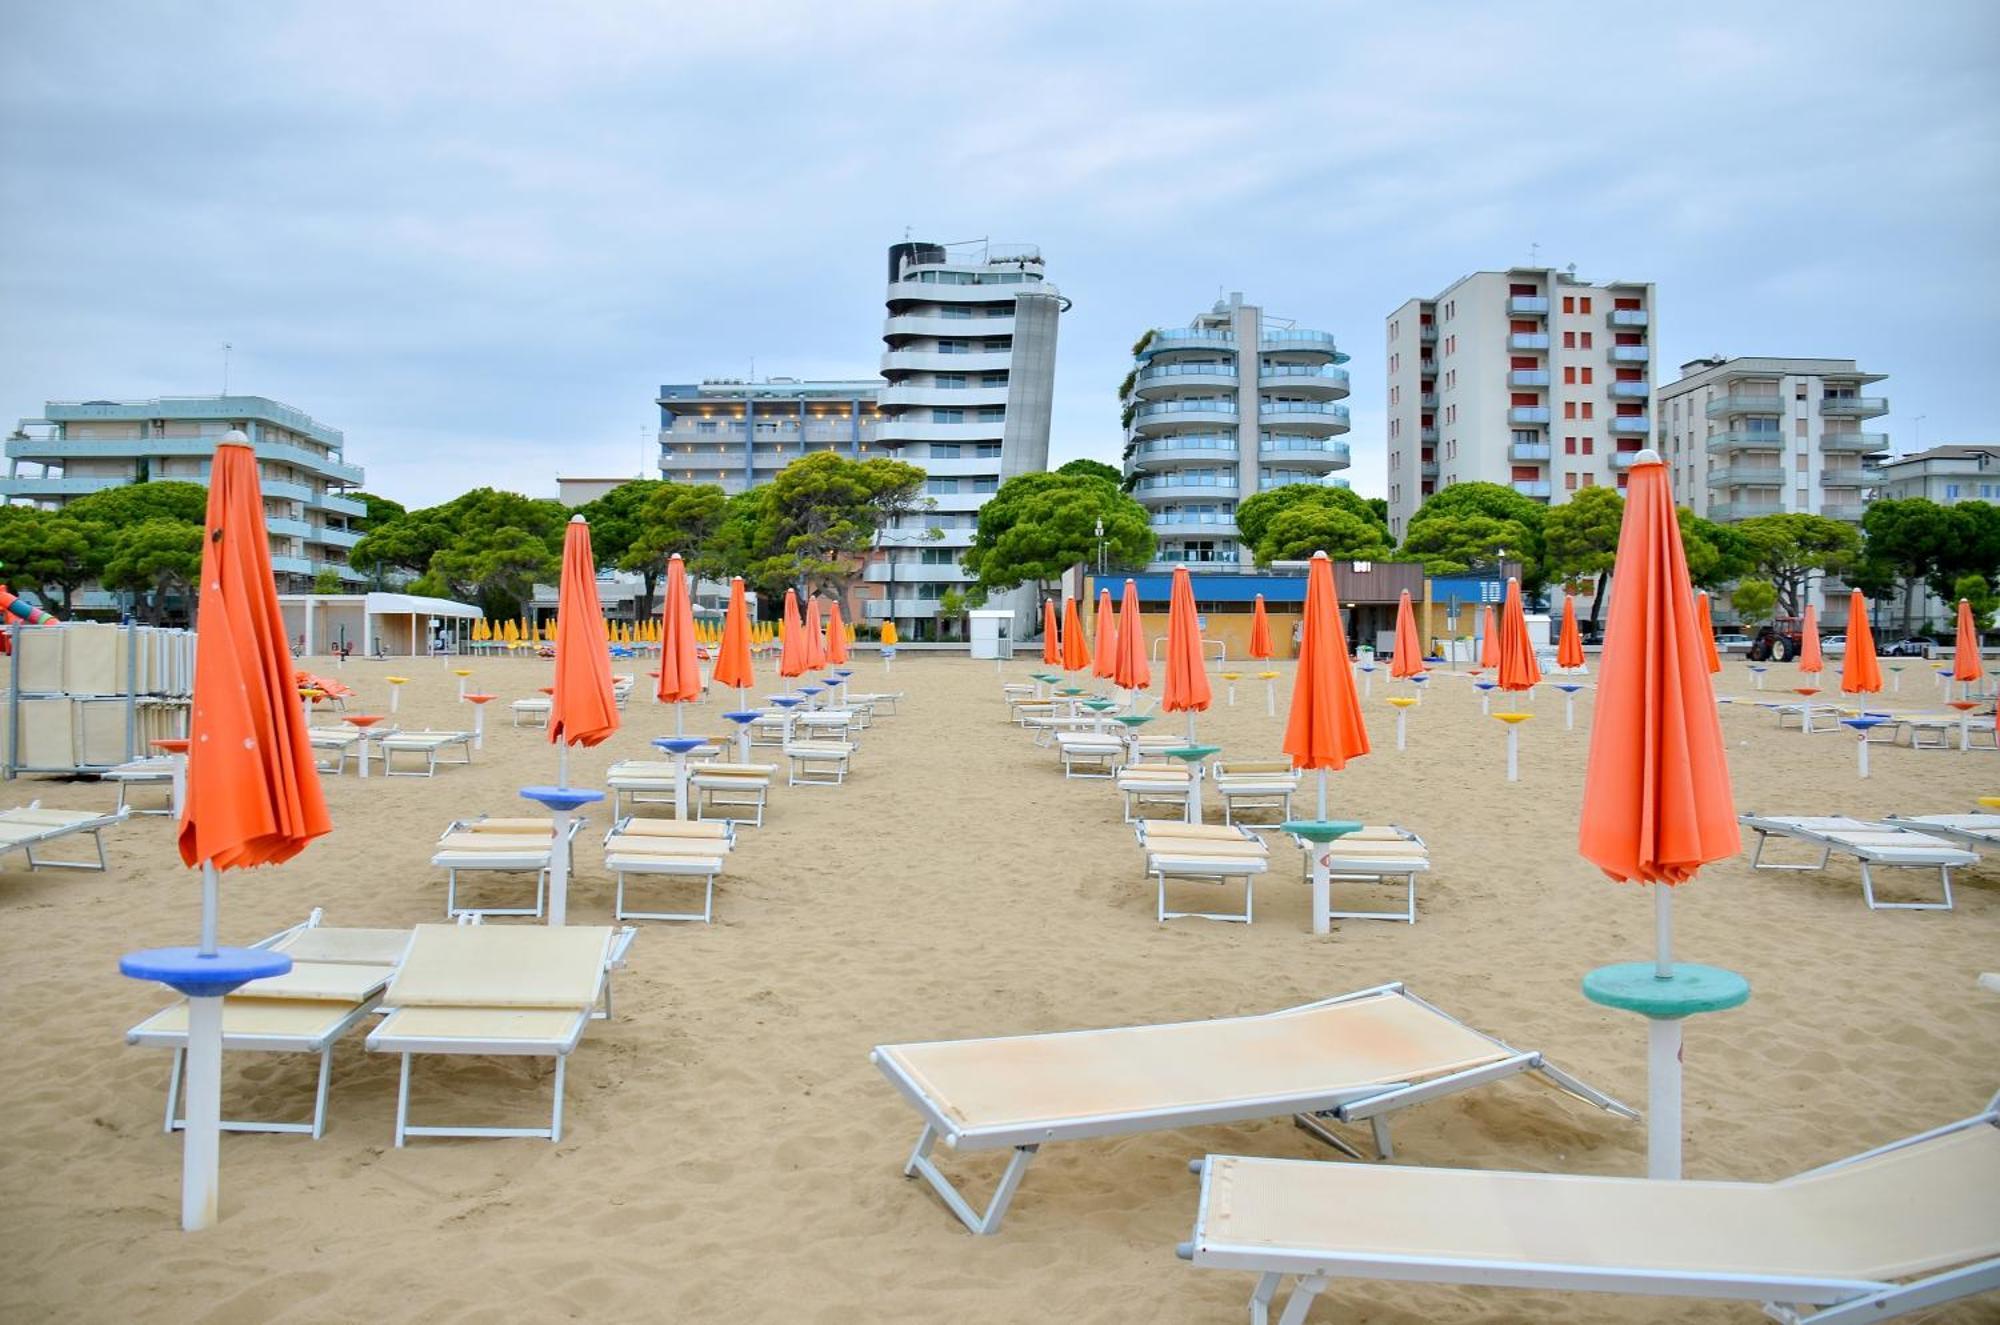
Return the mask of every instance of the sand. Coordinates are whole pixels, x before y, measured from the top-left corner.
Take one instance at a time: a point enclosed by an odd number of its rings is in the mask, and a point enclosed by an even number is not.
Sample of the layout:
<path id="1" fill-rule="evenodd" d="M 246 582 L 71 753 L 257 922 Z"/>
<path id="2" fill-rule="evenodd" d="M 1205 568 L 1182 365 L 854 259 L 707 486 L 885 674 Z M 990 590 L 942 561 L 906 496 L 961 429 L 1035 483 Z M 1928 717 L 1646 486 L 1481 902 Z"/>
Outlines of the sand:
<path id="1" fill-rule="evenodd" d="M 1252 1279 L 1179 1263 L 1196 1196 L 1186 1161 L 1207 1151 L 1337 1159 L 1283 1119 L 1052 1146 L 1033 1165 L 999 1237 L 972 1239 L 901 1166 L 919 1123 L 867 1060 L 874 1043 L 1253 1013 L 1392 979 L 1637 1105 L 1645 1100 L 1643 1025 L 1583 1000 L 1577 979 L 1594 965 L 1649 955 L 1650 897 L 1603 880 L 1574 853 L 1590 696 L 1571 734 L 1550 692 L 1523 731 L 1522 781 L 1503 783 L 1503 737 L 1462 678 L 1435 681 L 1399 755 L 1382 672 L 1367 708 L 1377 751 L 1332 780 L 1335 812 L 1417 829 L 1434 851 L 1417 925 L 1349 921 L 1314 939 L 1294 849 L 1280 844 L 1251 928 L 1189 920 L 1162 926 L 1109 785 L 1060 778 L 1053 756 L 1006 723 L 993 664 L 905 655 L 886 684 L 869 656 L 861 678 L 907 692 L 903 712 L 867 733 L 849 786 L 776 790 L 766 828 L 746 831 L 719 891 L 714 926 L 645 925 L 617 982 L 618 1019 L 593 1029 L 571 1061 L 564 1140 L 427 1140 L 391 1147 L 396 1065 L 352 1037 L 338 1048 L 327 1136 L 226 1135 L 221 1225 L 200 1237 L 177 1231 L 180 1142 L 160 1131 L 168 1053 L 122 1043 L 163 994 L 115 973 L 121 951 L 194 939 L 199 890 L 173 857 L 169 822 L 140 818 L 110 833 L 108 874 L 0 871 L 0 1108 L 8 1138 L 0 1154 L 0 1317 L 8 1320 L 377 1321 L 1239 1321 Z M 1714 866 L 1677 897 L 1678 954 L 1744 972 L 1756 990 L 1747 1007 L 1693 1022 L 1686 1044 L 1687 1173 L 1694 1177 L 1772 1178 L 1978 1110 L 2000 1083 L 2000 1000 L 1973 982 L 2000 963 L 2000 870 L 1990 863 L 1960 875 L 1955 913 L 1867 912 L 1851 864 L 1821 874 L 1752 873 L 1743 858 Z M 551 779 L 554 751 L 496 706 L 485 752 L 432 780 L 328 780 L 335 832 L 285 867 L 224 879 L 224 937 L 248 942 L 325 906 L 330 924 L 399 925 L 442 919 L 444 883 L 428 845 L 452 815 L 520 812 L 515 787 Z M 1873 779 L 1858 781 L 1849 738 L 1779 732 L 1768 714 L 1739 705 L 1724 711 L 1739 806 L 1774 813 L 1951 812 L 2000 787 L 2000 755 L 1875 750 Z M 1630 1175 L 1644 1172 L 1644 1129 L 1517 1079 L 1400 1114 L 1398 1162 Z M 1314 1321 L 1754 1321 L 1749 1305 L 1347 1283 L 1329 1291 Z M 413 1106 L 420 1115 L 490 1123 L 545 1117 L 548 1071 L 521 1059 L 421 1062 Z M 304 1116 L 315 1067 L 305 1056 L 231 1055 L 224 1107 Z M 1280 733 L 1252 680 L 1229 708 L 1221 682 L 1200 734 L 1235 755 L 1276 754 Z M 469 726 L 447 670 L 405 660 L 404 723 Z M 571 765 L 583 784 L 672 727 L 666 712 L 636 700 L 619 735 Z M 599 924 L 610 916 L 600 813 L 581 843 L 571 919 Z M 22 781 L 0 788 L 0 801 L 107 808 L 114 792 L 89 782 Z M 548 663 L 479 660 L 474 684 L 513 699 L 547 682 Z M 1001 1158 L 943 1153 L 944 1166 L 983 1193 Z M 389 665 L 353 661 L 340 674 L 379 708 Z M 1936 698 L 1928 672 L 1904 673 L 1910 708 Z M 1889 876 L 1890 895 L 1929 891 L 1935 878 Z M 1993 1320 L 1991 1299 L 1931 1318 Z M 721 727 L 713 701 L 692 711 L 691 732 Z M 1749 674 L 1733 663 L 1721 689 L 1748 696 Z"/>

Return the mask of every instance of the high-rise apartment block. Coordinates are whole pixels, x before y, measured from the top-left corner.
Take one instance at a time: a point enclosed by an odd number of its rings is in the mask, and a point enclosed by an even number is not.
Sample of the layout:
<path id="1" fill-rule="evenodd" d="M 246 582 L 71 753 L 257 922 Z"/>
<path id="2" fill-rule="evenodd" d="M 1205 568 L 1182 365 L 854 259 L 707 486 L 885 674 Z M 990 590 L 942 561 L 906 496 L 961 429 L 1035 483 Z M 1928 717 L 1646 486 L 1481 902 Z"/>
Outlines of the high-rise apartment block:
<path id="1" fill-rule="evenodd" d="M 1234 515 L 1241 499 L 1294 483 L 1345 483 L 1331 475 L 1350 466 L 1348 444 L 1339 439 L 1349 431 L 1347 359 L 1331 333 L 1296 327 L 1233 294 L 1183 327 L 1153 329 L 1142 338 L 1125 394 L 1126 424 L 1124 467 L 1136 499 L 1146 508 L 1158 542 L 1152 570 L 1187 564 L 1214 570 L 1251 569 L 1253 551 L 1240 543 Z"/>
<path id="2" fill-rule="evenodd" d="M 1680 379 L 1657 389 L 1658 448 L 1673 475 L 1678 502 L 1719 523 L 1784 512 L 1807 512 L 1858 523 L 1881 473 L 1875 459 L 1888 450 L 1888 436 L 1864 423 L 1888 412 L 1887 399 L 1864 391 L 1885 377 L 1860 371 L 1852 359 L 1751 357 L 1697 359 L 1682 366 Z"/>
<path id="3" fill-rule="evenodd" d="M 660 408 L 659 465 L 661 477 L 680 482 L 714 484 L 731 495 L 769 481 L 789 462 L 815 452 L 832 451 L 862 459 L 874 453 L 879 381 L 805 381 L 781 377 L 758 381 L 713 378 L 694 385 L 661 385 L 656 402 Z"/>
<path id="4" fill-rule="evenodd" d="M 1388 317 L 1386 326 L 1388 499 L 1391 533 L 1400 540 L 1422 501 L 1456 482 L 1481 481 L 1504 484 L 1541 501 L 1560 502 L 1586 486 L 1623 486 L 1633 457 L 1649 443 L 1652 345 L 1657 332 L 1654 287 L 1646 281 L 1587 282 L 1564 270 L 1536 266 L 1468 274 L 1434 298 L 1409 300 Z"/>
<path id="5" fill-rule="evenodd" d="M 151 480 L 180 480 L 206 484 L 215 445 L 232 429 L 245 432 L 257 456 L 274 577 L 280 593 L 308 592 L 319 572 L 330 570 L 355 586 L 366 580 L 347 566 L 348 551 L 361 537 L 349 524 L 367 513 L 364 504 L 346 493 L 364 482 L 363 468 L 344 461 L 344 435 L 297 409 L 263 397 L 230 395 L 122 401 L 48 402 L 41 418 L 25 419 L 5 445 L 9 473 L 0 482 L 0 500 L 20 499 L 55 507 L 86 493 Z M 83 606 L 103 606 L 107 601 L 86 597 Z"/>

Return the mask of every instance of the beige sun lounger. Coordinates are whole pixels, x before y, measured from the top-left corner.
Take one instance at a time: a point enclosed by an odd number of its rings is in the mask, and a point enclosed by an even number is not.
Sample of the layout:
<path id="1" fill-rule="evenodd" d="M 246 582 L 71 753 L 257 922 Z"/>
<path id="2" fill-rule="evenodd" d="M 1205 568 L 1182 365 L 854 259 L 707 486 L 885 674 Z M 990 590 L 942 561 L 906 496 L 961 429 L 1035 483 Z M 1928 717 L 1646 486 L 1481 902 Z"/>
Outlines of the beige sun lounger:
<path id="1" fill-rule="evenodd" d="M 1739 822 L 1756 833 L 1757 839 L 1751 862 L 1753 869 L 1822 871 L 1834 853 L 1852 856 L 1859 865 L 1865 902 L 1872 909 L 1952 910 L 1950 868 L 1977 864 L 1978 855 L 1938 836 L 1918 832 L 1897 824 L 1844 817 L 1766 816 L 1747 813 L 1738 816 Z M 1875 897 L 1871 869 L 1879 867 L 1937 869 L 1943 895 L 1941 902 L 1878 902 Z M 1814 863 L 1773 863 L 1762 860 L 1769 839 L 1779 836 L 1820 848 L 1820 858 Z"/>
<path id="2" fill-rule="evenodd" d="M 1249 1307 L 1253 1325 L 1265 1325 L 1285 1276 L 1297 1279 L 1279 1325 L 1303 1325 L 1315 1297 L 1335 1278 L 1762 1301 L 1767 1315 L 1783 1322 L 1873 1322 L 2000 1288 L 2000 1096 L 1980 1115 L 1776 1182 L 1679 1181 L 1429 1168 L 1391 1168 L 1213 1155 L 1195 1165 L 1203 1178 L 1193 1237 L 1178 1253 L 1198 1266 L 1260 1273 Z"/>
<path id="3" fill-rule="evenodd" d="M 442 731 L 424 730 L 397 732 L 380 738 L 376 743 L 382 759 L 384 776 L 409 776 L 432 777 L 441 763 L 471 764 L 473 733 L 468 731 Z M 424 770 L 396 770 L 393 757 L 399 753 L 422 755 L 425 762 Z M 462 758 L 445 760 L 440 758 L 441 753 L 455 747 L 461 752 Z"/>
<path id="4" fill-rule="evenodd" d="M 107 864 L 101 834 L 103 830 L 129 818 L 131 811 L 122 805 L 111 813 L 43 808 L 38 799 L 25 806 L 0 811 L 0 857 L 17 850 L 23 854 L 30 870 L 42 868 L 105 871 Z M 36 853 L 67 837 L 89 835 L 96 852 L 96 862 L 39 858 Z"/>
<path id="5" fill-rule="evenodd" d="M 1892 815 L 1886 817 L 1885 822 L 1948 839 L 1974 851 L 2000 849 L 2000 814 L 1972 813 L 1904 816 Z"/>
<path id="6" fill-rule="evenodd" d="M 787 786 L 843 784 L 850 770 L 850 761 L 855 749 L 851 742 L 834 740 L 794 740 L 782 747 L 789 762 Z"/>
<path id="7" fill-rule="evenodd" d="M 463 924 L 417 926 L 404 958 L 383 999 L 389 1015 L 367 1038 L 368 1050 L 401 1054 L 395 1137 L 398 1148 L 411 1136 L 525 1136 L 560 1141 L 566 1064 L 603 998 L 608 1016 L 608 971 L 622 961 L 636 931 L 586 926 L 496 926 Z M 545 1056 L 555 1060 L 553 1109 L 550 1124 L 544 1128 L 420 1126 L 408 1122 L 411 1058 L 417 1054 Z"/>
<path id="8" fill-rule="evenodd" d="M 317 1054 L 320 1060 L 312 1115 L 308 1122 L 226 1119 L 220 1125 L 224 1130 L 324 1135 L 334 1044 L 373 1014 L 411 936 L 408 929 L 328 928 L 316 908 L 305 922 L 251 945 L 287 953 L 295 963 L 285 975 L 249 982 L 223 999 L 223 1050 Z M 128 1030 L 127 1043 L 173 1049 L 164 1126 L 168 1133 L 186 1126 L 180 1114 L 188 1030 L 187 1002 L 181 999 Z"/>
<path id="9" fill-rule="evenodd" d="M 606 772 L 605 784 L 613 793 L 614 817 L 621 817 L 628 812 L 627 805 L 675 805 L 676 764 L 673 759 L 658 760 L 623 760 L 613 763 Z M 690 777 L 697 762 L 712 759 L 719 753 L 719 746 L 708 744 L 696 747 L 687 754 Z"/>
<path id="10" fill-rule="evenodd" d="M 1257 826 L 1273 828 L 1292 817 L 1292 801 L 1301 777 L 1288 758 L 1272 760 L 1216 760 L 1210 782 L 1223 803 L 1225 824 L 1233 824 L 1245 811 L 1265 811 L 1275 815 L 1275 820 Z"/>
<path id="11" fill-rule="evenodd" d="M 517 727 L 545 724 L 552 710 L 552 699 L 547 696 L 532 696 L 512 701 L 509 706 L 511 726 Z"/>
<path id="12" fill-rule="evenodd" d="M 692 773 L 690 779 L 694 800 L 694 815 L 701 820 L 762 827 L 772 781 L 779 769 L 774 764 L 708 763 Z M 750 811 L 747 817 L 736 812 Z"/>
<path id="13" fill-rule="evenodd" d="M 1186 764 L 1175 762 L 1140 761 L 1125 764 L 1116 771 L 1114 784 L 1121 796 L 1124 820 L 1129 823 L 1140 822 L 1149 807 L 1168 807 L 1185 818 L 1194 790 L 1194 775 Z"/>
<path id="14" fill-rule="evenodd" d="M 615 823 L 606 836 L 604 846 L 606 866 L 615 878 L 614 915 L 616 919 L 684 920 L 711 923 L 715 884 L 735 843 L 734 826 L 726 821 L 634 819 L 629 817 Z M 700 879 L 704 886 L 703 910 L 696 912 L 638 911 L 626 905 L 627 878 L 631 875 Z"/>
<path id="15" fill-rule="evenodd" d="M 144 756 L 108 769 L 100 776 L 105 780 L 115 783 L 118 789 L 117 809 L 130 810 L 131 815 L 168 816 L 174 814 L 173 789 L 175 755 Z M 149 786 L 164 790 L 167 798 L 158 805 L 146 808 L 134 808 L 129 806 L 129 792 L 136 786 Z"/>
<path id="16" fill-rule="evenodd" d="M 1159 922 L 1175 918 L 1201 918 L 1250 924 L 1254 918 L 1254 878 L 1268 871 L 1269 846 L 1246 826 L 1196 824 L 1164 819 L 1140 819 L 1135 830 L 1145 855 L 1145 874 L 1156 883 L 1156 915 Z M 1168 881 L 1222 885 L 1241 878 L 1245 890 L 1242 912 L 1169 911 L 1166 903 Z"/>
<path id="17" fill-rule="evenodd" d="M 1359 1159 L 1359 1154 L 1323 1122 L 1371 1123 L 1379 1153 L 1390 1156 L 1388 1113 L 1526 1071 L 1611 1113 L 1636 1120 L 1637 1113 L 1547 1063 L 1540 1053 L 1513 1049 L 1392 984 L 1272 1013 L 1215 1020 L 1011 1037 L 877 1046 L 871 1060 L 922 1116 L 924 1129 L 903 1172 L 925 1178 L 959 1219 L 976 1234 L 996 1231 L 1029 1162 L 1042 1144 L 1295 1114 L 1300 1126 Z M 939 1139 L 961 1151 L 1012 1149 L 1012 1157 L 986 1210 L 975 1210 L 930 1159 Z"/>
<path id="18" fill-rule="evenodd" d="M 452 821 L 440 836 L 430 864 L 447 870 L 447 916 L 454 919 L 463 915 L 542 916 L 555 839 L 552 818 L 490 816 Z M 460 872 L 465 872 L 528 873 L 535 875 L 535 892 L 532 906 L 458 906 L 456 898 Z M 585 821 L 574 817 L 570 819 L 564 841 L 566 851 Z"/>
<path id="19" fill-rule="evenodd" d="M 1345 910 L 1334 908 L 1330 889 L 1328 919 L 1379 919 L 1415 923 L 1416 915 L 1417 876 L 1431 868 L 1427 846 L 1416 833 L 1391 825 L 1372 825 L 1323 844 L 1293 838 L 1306 854 L 1302 859 L 1302 879 L 1310 880 L 1313 854 L 1326 857 L 1330 880 L 1385 884 L 1402 883 L 1405 893 L 1402 911 L 1377 910 Z"/>

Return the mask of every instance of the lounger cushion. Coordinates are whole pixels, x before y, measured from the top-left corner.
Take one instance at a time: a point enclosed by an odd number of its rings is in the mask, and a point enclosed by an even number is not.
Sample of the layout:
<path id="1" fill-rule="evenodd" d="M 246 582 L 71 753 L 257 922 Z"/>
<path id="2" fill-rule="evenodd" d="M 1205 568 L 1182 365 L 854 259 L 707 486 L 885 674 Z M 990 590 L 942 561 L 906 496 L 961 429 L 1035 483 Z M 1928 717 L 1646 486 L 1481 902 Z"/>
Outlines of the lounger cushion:
<path id="1" fill-rule="evenodd" d="M 410 943 L 411 933 L 408 929 L 389 929 L 313 926 L 296 931 L 272 946 L 289 954 L 298 962 L 349 962 L 367 965 L 394 966 Z"/>
<path id="2" fill-rule="evenodd" d="M 370 1037 L 371 1044 L 399 1039 L 495 1040 L 513 1043 L 538 1042 L 553 1047 L 574 1042 L 584 1013 L 570 1009 L 501 1007 L 397 1007 Z"/>
<path id="3" fill-rule="evenodd" d="M 360 999 L 344 1002 L 315 999 L 297 1000 L 230 996 L 223 1001 L 223 1033 L 226 1041 L 230 1036 L 266 1036 L 306 1041 L 321 1040 L 337 1031 L 354 1010 Z M 185 1000 L 160 1010 L 128 1033 L 135 1041 L 149 1035 L 186 1035 L 188 1030 L 188 1009 Z"/>
<path id="4" fill-rule="evenodd" d="M 385 985 L 391 976 L 392 968 L 386 965 L 376 966 L 347 963 L 296 961 L 291 970 L 280 975 L 252 981 L 240 987 L 235 996 L 269 999 L 352 1002 L 360 1001 Z"/>
<path id="5" fill-rule="evenodd" d="M 631 819 L 620 825 L 618 831 L 620 835 L 667 838 L 727 839 L 730 835 L 727 825 L 698 821 L 656 820 Z"/>
<path id="6" fill-rule="evenodd" d="M 459 831 L 446 834 L 435 846 L 439 852 L 510 854 L 549 854 L 553 844 L 552 838 L 547 836 L 519 835 Z"/>
<path id="7" fill-rule="evenodd" d="M 554 837 L 554 826 L 551 819 L 534 817 L 488 817 L 464 823 L 463 829 L 470 832 L 533 835 L 549 838 Z"/>
<path id="8" fill-rule="evenodd" d="M 416 926 L 411 944 L 385 999 L 393 1007 L 588 1009 L 596 1001 L 611 929 L 597 926 L 463 926 L 424 924 Z"/>

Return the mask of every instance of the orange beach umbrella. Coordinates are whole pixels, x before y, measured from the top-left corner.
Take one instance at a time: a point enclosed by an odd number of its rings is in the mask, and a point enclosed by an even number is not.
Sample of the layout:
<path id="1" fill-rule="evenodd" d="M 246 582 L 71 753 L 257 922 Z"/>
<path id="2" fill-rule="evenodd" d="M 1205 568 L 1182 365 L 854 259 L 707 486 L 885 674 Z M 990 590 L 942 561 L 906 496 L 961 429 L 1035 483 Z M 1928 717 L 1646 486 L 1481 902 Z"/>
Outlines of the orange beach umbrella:
<path id="1" fill-rule="evenodd" d="M 572 517 L 566 530 L 559 588 L 555 641 L 555 678 L 547 733 L 551 744 L 595 746 L 609 737 L 620 725 L 613 697 L 609 654 L 604 643 L 604 626 L 587 521 L 580 515 Z"/>
<path id="2" fill-rule="evenodd" d="M 1117 635 L 1112 603 L 1108 589 L 1100 588 L 1094 622 L 1094 652 L 1092 670 L 1094 676 L 1108 680 L 1114 675 L 1116 664 Z"/>
<path id="3" fill-rule="evenodd" d="M 826 654 L 828 663 L 833 666 L 840 666 L 849 660 L 849 651 L 846 635 L 846 628 L 840 609 L 838 597 L 830 600 L 828 609 Z"/>
<path id="4" fill-rule="evenodd" d="M 1841 664 L 1841 689 L 1845 694 L 1880 693 L 1883 683 L 1864 596 L 1860 589 L 1852 589 L 1850 598 L 1846 647 Z"/>
<path id="5" fill-rule="evenodd" d="M 1261 593 L 1255 595 L 1248 655 L 1254 660 L 1268 660 L 1274 655 L 1264 597 Z"/>
<path id="6" fill-rule="evenodd" d="M 1696 612 L 1700 640 L 1707 666 L 1711 674 L 1719 674 L 1723 669 L 1715 641 L 1709 595 L 1704 591 L 1697 595 Z"/>
<path id="7" fill-rule="evenodd" d="M 783 608 L 781 649 L 779 667 L 781 678 L 797 678 L 805 672 L 807 653 L 803 642 L 804 626 L 800 617 L 796 589 L 787 587 Z"/>
<path id="8" fill-rule="evenodd" d="M 1059 634 L 1055 605 L 1053 599 L 1045 599 L 1043 614 L 1043 635 L 1042 662 L 1048 666 L 1059 666 L 1061 662 Z"/>
<path id="9" fill-rule="evenodd" d="M 700 699 L 701 679 L 696 650 L 696 632 L 687 577 L 681 557 L 676 553 L 667 563 L 665 592 L 662 606 L 660 668 L 656 696 L 661 702 L 679 705 Z"/>
<path id="10" fill-rule="evenodd" d="M 1144 690 L 1150 687 L 1151 675 L 1135 580 L 1127 579 L 1122 597 L 1116 639 L 1117 659 L 1113 677 L 1115 686 L 1129 690 Z"/>
<path id="11" fill-rule="evenodd" d="M 1349 759 L 1369 754 L 1370 746 L 1346 647 L 1346 637 L 1334 589 L 1331 564 L 1324 552 L 1316 552 L 1309 566 L 1299 656 L 1283 748 L 1298 769 L 1343 769 Z"/>
<path id="12" fill-rule="evenodd" d="M 714 676 L 716 683 L 741 689 L 753 684 L 753 675 L 746 593 L 743 578 L 732 577 L 730 594 Z"/>
<path id="13" fill-rule="evenodd" d="M 1585 664 L 1585 657 L 1576 618 L 1574 598 L 1572 594 L 1565 593 L 1562 619 L 1557 652 L 1557 665 L 1565 669 L 1582 668 Z"/>
<path id="14" fill-rule="evenodd" d="M 1085 643 L 1076 598 L 1065 599 L 1061 641 L 1062 668 L 1068 672 L 1078 671 L 1090 666 L 1091 660 L 1089 651 Z"/>
<path id="15" fill-rule="evenodd" d="M 1802 673 L 1817 674 L 1823 670 L 1823 657 L 1817 622 L 1816 605 L 1808 604 L 1805 611 L 1801 631 L 1802 640 L 1798 662 L 1799 669 Z"/>
<path id="16" fill-rule="evenodd" d="M 1952 679 L 1969 684 L 1984 678 L 1984 667 L 1980 647 L 1980 638 L 1969 599 L 1961 598 L 1958 603 Z"/>
<path id="17" fill-rule="evenodd" d="M 1502 616 L 1497 680 L 1501 689 L 1516 692 L 1532 689 L 1542 679 L 1525 618 L 1521 590 L 1517 579 L 1509 578 Z"/>
<path id="18" fill-rule="evenodd" d="M 1499 634 L 1492 606 L 1489 604 L 1482 609 L 1482 635 L 1480 655 L 1480 667 L 1485 668 L 1496 668 L 1500 660 L 1500 649 Z"/>
<path id="19" fill-rule="evenodd" d="M 821 632 L 821 612 L 820 601 L 816 594 L 808 594 L 801 638 L 806 670 L 818 670 L 827 666 L 827 656 Z"/>
<path id="20" fill-rule="evenodd" d="M 1423 674 L 1427 669 L 1418 635 L 1410 593 L 1405 590 L 1400 593 L 1395 629 L 1395 639 L 1391 665 L 1391 675 L 1399 680 Z"/>
<path id="21" fill-rule="evenodd" d="M 1193 713 L 1207 710 L 1212 700 L 1212 690 L 1205 672 L 1198 617 L 1189 573 L 1185 566 L 1175 566 L 1172 578 L 1162 706 L 1166 711 L 1189 713 L 1189 738 L 1193 738 Z"/>

